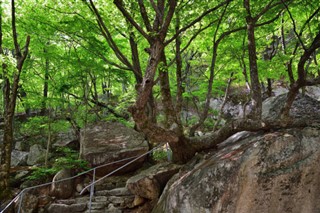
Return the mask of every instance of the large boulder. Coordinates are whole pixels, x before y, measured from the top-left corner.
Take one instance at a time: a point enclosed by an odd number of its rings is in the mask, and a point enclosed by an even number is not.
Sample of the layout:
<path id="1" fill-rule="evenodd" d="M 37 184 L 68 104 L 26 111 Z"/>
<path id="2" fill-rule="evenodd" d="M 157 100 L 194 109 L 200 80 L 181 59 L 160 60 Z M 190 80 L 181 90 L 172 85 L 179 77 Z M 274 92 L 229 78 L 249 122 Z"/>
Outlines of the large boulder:
<path id="1" fill-rule="evenodd" d="M 314 119 L 317 115 L 320 116 L 320 102 L 313 98 L 307 95 L 298 94 L 290 110 L 290 116 L 293 118 Z M 280 112 L 285 103 L 287 99 L 287 94 L 283 94 L 281 95 L 272 97 L 267 99 L 263 102 L 262 109 L 262 117 L 263 119 L 272 120 L 276 120 L 280 118 Z"/>
<path id="2" fill-rule="evenodd" d="M 132 157 L 141 155 L 145 153 L 149 150 L 148 144 L 143 135 L 130 128 L 127 127 L 120 123 L 114 122 L 101 122 L 89 125 L 81 131 L 80 148 L 81 157 L 89 162 L 92 167 L 94 167 L 122 160 L 121 162 L 111 164 L 97 170 L 97 175 L 105 175 L 111 172 L 130 161 Z M 122 169 L 119 173 L 123 173 L 136 170 L 141 167 L 146 158 L 147 157 L 142 157 L 133 163 Z"/>
<path id="3" fill-rule="evenodd" d="M 320 172 L 319 168 L 320 160 L 320 126 L 312 127 L 296 128 L 249 135 L 245 138 L 235 142 L 226 144 L 217 151 L 197 161 L 191 161 L 189 165 L 169 181 L 159 201 L 153 211 L 155 213 L 165 213 L 182 212 L 187 213 L 210 212 L 246 213 L 251 212 L 263 212 L 267 213 L 282 212 L 300 213 L 305 212 L 320 212 Z"/>
<path id="4" fill-rule="evenodd" d="M 21 166 L 25 166 L 27 163 L 27 159 L 29 154 L 30 153 L 16 150 L 13 150 L 11 154 L 11 165 L 12 167 Z"/>

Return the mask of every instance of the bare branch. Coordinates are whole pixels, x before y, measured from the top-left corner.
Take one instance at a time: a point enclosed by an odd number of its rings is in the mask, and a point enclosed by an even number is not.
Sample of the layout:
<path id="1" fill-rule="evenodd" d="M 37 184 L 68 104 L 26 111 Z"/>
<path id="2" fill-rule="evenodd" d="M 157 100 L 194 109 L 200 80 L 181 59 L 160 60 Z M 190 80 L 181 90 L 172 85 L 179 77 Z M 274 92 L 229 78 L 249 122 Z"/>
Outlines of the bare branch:
<path id="1" fill-rule="evenodd" d="M 164 37 L 167 33 L 168 29 L 174 14 L 175 9 L 177 5 L 177 4 L 176 0 L 169 0 L 169 10 L 167 15 L 162 26 L 160 31 L 160 35 L 162 35 Z"/>
<path id="2" fill-rule="evenodd" d="M 102 18 L 99 12 L 95 6 L 92 0 L 90 0 L 90 5 L 87 6 L 92 10 L 92 11 L 95 15 L 97 20 L 98 25 L 102 34 L 105 38 L 107 42 L 116 55 L 119 60 L 127 66 L 131 68 L 132 66 L 128 59 L 125 56 L 120 50 L 117 45 L 114 41 L 111 35 Z"/>
<path id="3" fill-rule="evenodd" d="M 282 3 L 285 7 L 289 15 L 293 25 L 293 28 L 294 32 L 298 39 L 303 49 L 306 50 L 306 48 L 301 38 L 300 34 L 298 34 L 296 27 L 295 21 L 287 5 L 284 1 L 285 0 L 281 0 Z"/>
<path id="4" fill-rule="evenodd" d="M 149 41 L 150 41 L 150 37 L 142 28 L 133 18 L 125 8 L 124 9 L 122 2 L 123 4 L 122 0 L 114 0 L 113 2 L 117 7 L 126 19 L 139 31 L 141 35 L 147 39 Z M 93 0 L 89 0 L 91 1 Z"/>
<path id="5" fill-rule="evenodd" d="M 202 28 L 198 29 L 198 31 L 193 34 L 185 46 L 181 49 L 180 53 L 183 53 L 190 45 L 194 39 L 196 39 L 197 36 L 202 32 L 210 27 L 215 21 L 211 22 L 206 26 Z M 176 58 L 175 56 L 175 58 L 171 60 L 168 64 L 168 68 L 169 67 L 175 62 Z"/>
<path id="6" fill-rule="evenodd" d="M 159 20 L 162 15 L 154 1 L 155 0 L 150 0 L 150 2 L 153 8 L 156 13 L 156 15 L 158 16 Z"/>
<path id="7" fill-rule="evenodd" d="M 16 25 L 15 8 L 15 1 L 13 0 L 11 1 L 11 5 L 12 21 L 12 28 L 13 38 L 15 49 L 15 53 L 16 57 L 21 57 L 21 53 L 20 48 L 18 42 L 16 29 Z"/>
<path id="8" fill-rule="evenodd" d="M 148 16 L 146 9 L 144 5 L 143 0 L 138 0 L 139 7 L 140 9 L 140 13 L 144 22 L 146 28 L 149 33 L 150 31 L 151 33 L 152 29 Z"/>
<path id="9" fill-rule="evenodd" d="M 187 30 L 195 24 L 200 21 L 207 15 L 215 11 L 226 4 L 232 1 L 230 0 L 225 0 L 225 1 L 214 7 L 204 12 L 198 17 L 191 22 L 189 24 L 182 28 L 169 39 L 165 42 L 165 46 L 172 42 L 178 35 Z"/>

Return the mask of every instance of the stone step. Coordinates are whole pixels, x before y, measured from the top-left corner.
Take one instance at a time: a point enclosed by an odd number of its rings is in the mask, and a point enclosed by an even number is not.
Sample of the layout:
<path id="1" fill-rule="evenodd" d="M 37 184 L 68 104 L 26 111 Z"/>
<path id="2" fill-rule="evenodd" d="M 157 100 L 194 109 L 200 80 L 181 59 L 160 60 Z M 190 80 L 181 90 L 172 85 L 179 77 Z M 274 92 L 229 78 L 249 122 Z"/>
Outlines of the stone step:
<path id="1" fill-rule="evenodd" d="M 96 190 L 95 195 L 100 196 L 110 196 L 108 195 L 115 196 L 128 196 L 133 194 L 125 187 L 120 187 L 122 188 L 117 188 L 110 190 L 103 190 L 97 191 Z"/>
<path id="2" fill-rule="evenodd" d="M 130 209 L 134 207 L 134 202 L 135 196 L 130 193 L 126 188 L 115 188 L 117 189 L 109 190 L 97 191 L 92 198 L 91 205 L 91 213 L 103 213 L 107 212 L 114 213 L 120 213 L 124 211 L 124 209 Z M 68 199 L 60 200 L 56 200 L 55 203 L 51 204 L 49 213 L 75 212 L 89 212 L 90 204 L 90 199 L 89 194 L 85 196 Z"/>

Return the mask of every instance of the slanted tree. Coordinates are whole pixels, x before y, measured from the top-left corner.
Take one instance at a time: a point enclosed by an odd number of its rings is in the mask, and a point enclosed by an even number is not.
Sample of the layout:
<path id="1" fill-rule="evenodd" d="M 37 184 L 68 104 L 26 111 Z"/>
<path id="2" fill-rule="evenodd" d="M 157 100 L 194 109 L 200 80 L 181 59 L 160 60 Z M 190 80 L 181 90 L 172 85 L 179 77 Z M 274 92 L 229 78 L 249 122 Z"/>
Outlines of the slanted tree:
<path id="1" fill-rule="evenodd" d="M 229 14 L 228 5 L 232 1 L 222 1 L 208 9 L 204 10 L 199 16 L 188 22 L 184 22 L 183 25 L 179 22 L 180 18 L 177 13 L 180 6 L 177 1 L 171 0 L 166 1 L 148 2 L 138 1 L 139 10 L 130 11 L 130 3 L 120 0 L 114 0 L 114 3 L 122 15 L 126 20 L 139 34 L 147 42 L 148 46 L 145 50 L 148 54 L 149 59 L 145 65 L 145 69 L 141 83 L 137 85 L 138 95 L 135 104 L 129 109 L 139 130 L 146 134 L 149 139 L 159 143 L 168 142 L 173 152 L 173 160 L 182 163 L 187 161 L 193 156 L 195 152 L 214 147 L 218 143 L 235 133 L 244 130 L 249 130 L 256 131 L 260 129 L 268 129 L 273 125 L 278 127 L 279 123 L 266 123 L 261 120 L 262 101 L 259 75 L 257 63 L 258 54 L 256 48 L 256 44 L 255 29 L 260 26 L 271 24 L 275 24 L 275 20 L 279 18 L 284 7 L 282 3 L 291 1 L 264 1 L 261 7 L 254 5 L 255 11 L 252 13 L 252 4 L 247 0 L 242 1 L 246 14 L 245 23 L 240 21 L 232 30 L 223 30 L 219 37 L 218 31 L 223 21 L 230 21 L 223 18 L 225 14 Z M 187 137 L 183 131 L 179 114 L 181 107 L 179 104 L 174 105 L 170 82 L 170 76 L 168 70 L 169 64 L 167 60 L 168 49 L 173 41 L 176 41 L 175 46 L 177 69 L 176 75 L 178 80 L 177 85 L 181 85 L 181 60 L 179 57 L 181 53 L 180 46 L 180 35 L 214 12 L 217 17 L 213 35 L 213 52 L 208 84 L 208 88 L 203 115 L 192 130 L 195 131 L 204 121 L 209 113 L 207 111 L 210 100 L 218 47 L 221 41 L 230 34 L 247 29 L 247 37 L 251 87 L 252 91 L 253 109 L 252 119 L 244 119 L 230 122 L 218 130 L 203 137 Z M 153 91 L 155 85 L 159 85 L 164 115 L 166 120 L 164 127 L 159 126 L 157 123 L 150 120 L 146 112 L 148 100 Z M 126 63 L 130 60 L 125 60 L 112 41 L 113 37 L 110 32 L 110 30 L 103 26 L 103 17 L 99 12 L 93 1 L 89 1 L 89 5 L 95 16 L 100 27 L 105 34 L 109 45 L 112 47 L 120 61 Z M 178 93 L 177 100 L 181 100 L 181 88 L 177 88 Z M 174 18 L 174 14 L 176 14 L 175 29 L 171 29 Z M 240 5 L 235 3 L 234 7 Z M 257 7 L 262 9 L 256 11 Z M 264 16 L 272 18 L 264 18 Z"/>

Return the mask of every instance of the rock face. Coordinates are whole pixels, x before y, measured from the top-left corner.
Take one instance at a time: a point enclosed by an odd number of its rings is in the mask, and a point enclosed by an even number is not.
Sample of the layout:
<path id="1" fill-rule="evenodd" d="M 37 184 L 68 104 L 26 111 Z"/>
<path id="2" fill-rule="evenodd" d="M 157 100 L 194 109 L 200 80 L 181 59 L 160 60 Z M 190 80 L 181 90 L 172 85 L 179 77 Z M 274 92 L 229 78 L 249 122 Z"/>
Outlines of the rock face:
<path id="1" fill-rule="evenodd" d="M 207 156 L 205 160 L 191 162 L 185 170 L 176 175 L 170 180 L 153 212 L 158 213 L 182 212 L 186 213 L 219 212 L 237 213 L 260 212 L 268 213 L 283 212 L 299 213 L 304 212 L 320 212 L 320 172 L 319 168 L 320 160 L 320 126 L 295 129 L 288 129 L 275 132 L 263 133 L 252 135 L 231 144 L 226 144 L 217 152 Z"/>
<path id="2" fill-rule="evenodd" d="M 132 129 L 126 127 L 120 123 L 112 122 L 101 122 L 89 126 L 81 131 L 80 147 L 80 151 L 82 158 L 88 161 L 91 165 L 91 167 L 94 167 L 136 156 L 138 156 L 148 151 L 149 147 L 142 134 L 137 132 Z M 104 175 L 118 168 L 133 159 L 129 160 L 123 161 L 118 163 L 109 165 L 98 170 L 97 173 L 99 175 Z M 126 172 L 133 171 L 140 167 L 144 161 L 146 157 L 143 157 L 121 170 L 121 172 Z"/>

